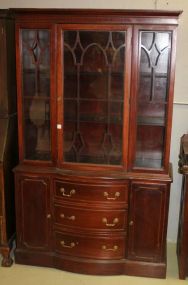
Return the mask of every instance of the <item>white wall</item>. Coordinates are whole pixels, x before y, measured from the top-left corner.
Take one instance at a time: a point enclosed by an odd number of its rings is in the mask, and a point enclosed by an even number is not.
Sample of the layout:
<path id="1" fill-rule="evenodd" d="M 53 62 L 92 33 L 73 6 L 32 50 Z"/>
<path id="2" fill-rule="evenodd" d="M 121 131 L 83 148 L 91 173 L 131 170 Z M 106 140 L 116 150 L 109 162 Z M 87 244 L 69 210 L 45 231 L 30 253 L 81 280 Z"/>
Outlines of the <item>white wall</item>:
<path id="1" fill-rule="evenodd" d="M 172 241 L 176 241 L 178 225 L 179 208 L 180 194 L 181 189 L 182 175 L 178 174 L 178 164 L 179 146 L 180 138 L 184 133 L 188 133 L 188 105 L 180 105 L 174 104 L 173 121 L 172 133 L 171 152 L 171 161 L 173 164 L 173 177 L 174 175 L 173 183 L 171 188 L 170 205 L 169 215 L 168 234 L 167 238 Z"/>
<path id="2" fill-rule="evenodd" d="M 174 101 L 185 103 L 181 105 L 174 104 L 173 127 L 172 133 L 171 156 L 171 160 L 173 164 L 174 181 L 172 185 L 170 203 L 170 205 L 168 235 L 168 239 L 172 241 L 176 241 L 177 233 L 179 209 L 179 205 L 181 185 L 181 175 L 177 174 L 178 164 L 179 142 L 181 136 L 188 131 L 188 93 L 187 95 L 188 87 L 188 30 L 187 32 L 188 24 L 188 0 L 114 0 L 52 0 L 0 0 L 0 8 L 77 8 L 100 8 L 135 9 L 156 9 L 179 10 L 184 10 L 179 22 L 177 54 L 176 75 Z"/>

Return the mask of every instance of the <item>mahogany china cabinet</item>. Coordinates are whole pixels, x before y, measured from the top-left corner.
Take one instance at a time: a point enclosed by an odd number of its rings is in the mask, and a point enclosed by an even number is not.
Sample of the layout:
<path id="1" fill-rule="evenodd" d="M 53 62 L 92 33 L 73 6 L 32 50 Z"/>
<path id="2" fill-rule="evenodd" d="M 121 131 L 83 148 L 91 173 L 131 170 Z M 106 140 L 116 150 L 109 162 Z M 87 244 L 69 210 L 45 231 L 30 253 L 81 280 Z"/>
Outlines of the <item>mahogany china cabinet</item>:
<path id="1" fill-rule="evenodd" d="M 16 43 L 19 141 L 19 164 L 15 169 L 16 195 L 17 245 L 15 253 L 15 263 L 53 267 L 79 273 L 103 275 L 124 274 L 165 278 L 166 271 L 166 238 L 170 185 L 172 181 L 171 167 L 169 158 L 175 66 L 176 34 L 179 11 L 97 10 L 14 9 L 16 20 Z"/>
<path id="2" fill-rule="evenodd" d="M 178 235 L 177 242 L 177 254 L 179 270 L 179 278 L 181 279 L 185 279 L 188 275 L 188 134 L 184 134 L 181 138 L 180 143 L 179 167 L 179 171 L 182 175 L 182 187 L 180 204 L 179 225 Z"/>
<path id="3" fill-rule="evenodd" d="M 12 169 L 18 162 L 17 128 L 16 101 L 16 80 L 15 57 L 15 39 L 14 37 L 15 33 L 14 20 L 8 10 L 0 10 L 0 253 L 3 257 L 2 262 L 2 266 L 10 266 L 12 263 L 12 259 L 10 256 L 10 251 L 12 247 L 15 236 L 15 223 L 14 190 L 14 177 Z"/>

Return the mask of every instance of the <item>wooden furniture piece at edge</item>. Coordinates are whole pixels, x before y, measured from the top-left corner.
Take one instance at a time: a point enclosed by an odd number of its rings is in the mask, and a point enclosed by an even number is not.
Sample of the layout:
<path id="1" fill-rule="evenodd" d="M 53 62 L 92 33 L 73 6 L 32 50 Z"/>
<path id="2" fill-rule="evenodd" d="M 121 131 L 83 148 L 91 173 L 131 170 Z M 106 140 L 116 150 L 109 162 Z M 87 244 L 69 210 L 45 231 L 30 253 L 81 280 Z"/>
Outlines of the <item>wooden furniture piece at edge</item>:
<path id="1" fill-rule="evenodd" d="M 53 267 L 79 273 L 103 275 L 121 274 L 165 278 L 166 274 L 166 239 L 170 186 L 172 180 L 171 167 L 169 160 L 175 68 L 176 40 L 176 33 L 180 11 L 91 10 L 25 9 L 14 9 L 16 20 L 16 47 L 19 139 L 19 165 L 15 168 L 16 196 L 16 212 L 17 244 L 15 252 L 15 263 Z"/>
<path id="2" fill-rule="evenodd" d="M 177 254 L 179 270 L 179 278 L 181 279 L 185 279 L 188 275 L 188 135 L 184 134 L 181 138 L 180 145 L 179 166 L 179 171 L 182 175 L 182 185 L 181 196 L 180 207 L 179 222 L 179 226 L 177 242 Z"/>
<path id="3" fill-rule="evenodd" d="M 18 162 L 17 128 L 16 99 L 16 81 L 15 58 L 15 31 L 14 20 L 8 10 L 0 10 L 0 252 L 3 257 L 1 266 L 10 267 L 13 261 L 10 256 L 10 252 L 15 238 L 15 212 L 14 189 L 14 177 L 12 169 Z"/>

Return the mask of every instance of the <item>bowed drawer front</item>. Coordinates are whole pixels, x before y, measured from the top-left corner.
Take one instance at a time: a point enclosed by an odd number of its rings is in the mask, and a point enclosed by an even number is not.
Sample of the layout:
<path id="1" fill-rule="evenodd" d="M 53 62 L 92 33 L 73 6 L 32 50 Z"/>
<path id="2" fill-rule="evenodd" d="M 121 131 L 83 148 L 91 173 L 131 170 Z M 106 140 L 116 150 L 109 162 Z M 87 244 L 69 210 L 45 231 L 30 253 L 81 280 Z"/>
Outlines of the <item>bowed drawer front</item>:
<path id="1" fill-rule="evenodd" d="M 55 198 L 60 199 L 67 201 L 72 201 L 76 200 L 77 201 L 98 202 L 104 203 L 105 202 L 111 203 L 112 202 L 122 202 L 126 204 L 128 203 L 128 183 L 112 185 L 111 184 L 103 185 L 105 184 L 100 185 L 100 184 L 96 185 L 66 182 L 58 180 L 55 180 Z"/>
<path id="2" fill-rule="evenodd" d="M 55 223 L 63 226 L 72 227 L 79 227 L 83 229 L 89 229 L 106 231 L 119 230 L 125 230 L 127 223 L 127 211 L 121 209 L 117 210 L 105 209 L 99 209 L 83 207 L 71 207 L 55 205 L 54 210 Z"/>
<path id="3" fill-rule="evenodd" d="M 55 249 L 57 253 L 64 254 L 74 256 L 91 258 L 104 259 L 118 259 L 123 258 L 125 251 L 126 244 L 125 243 L 125 235 L 114 235 L 109 237 L 107 236 L 100 236 L 92 235 L 94 236 L 81 235 L 77 235 L 58 232 L 55 232 Z"/>

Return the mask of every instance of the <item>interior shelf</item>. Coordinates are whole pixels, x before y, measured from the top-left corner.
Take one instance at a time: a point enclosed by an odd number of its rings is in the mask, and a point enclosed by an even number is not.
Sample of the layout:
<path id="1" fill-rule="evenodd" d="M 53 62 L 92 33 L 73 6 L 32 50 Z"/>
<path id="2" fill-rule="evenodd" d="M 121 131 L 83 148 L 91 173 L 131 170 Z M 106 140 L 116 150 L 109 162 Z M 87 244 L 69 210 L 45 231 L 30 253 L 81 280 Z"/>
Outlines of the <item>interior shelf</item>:
<path id="1" fill-rule="evenodd" d="M 113 103 L 122 103 L 120 104 L 124 103 L 124 101 L 120 99 L 115 99 L 109 98 L 111 99 L 105 98 L 107 99 L 95 98 L 83 98 L 79 97 L 81 98 L 73 97 L 64 97 L 64 100 L 69 101 L 70 99 L 70 101 L 72 100 L 77 102 L 78 101 L 98 102 Z"/>
<path id="2" fill-rule="evenodd" d="M 35 100 L 50 100 L 50 96 L 38 96 L 32 95 L 34 96 L 28 96 L 27 95 L 23 96 L 24 99 Z"/>
<path id="3" fill-rule="evenodd" d="M 155 78 L 168 78 L 168 74 L 166 73 L 159 73 L 155 72 Z M 152 78 L 152 73 L 150 72 L 140 72 L 140 76 L 143 77 Z"/>
<path id="4" fill-rule="evenodd" d="M 51 69 L 47 68 L 40 67 L 37 72 L 39 72 L 39 74 L 44 74 L 49 75 L 50 74 L 50 70 Z M 26 74 L 24 73 L 29 74 L 35 75 L 36 71 L 36 69 L 30 68 L 23 68 L 23 74 Z"/>
<path id="5" fill-rule="evenodd" d="M 80 76 L 84 75 L 82 76 L 106 76 L 104 75 L 109 76 L 107 75 L 116 76 L 124 76 L 124 72 L 113 71 L 110 73 L 106 72 L 108 71 L 102 71 L 102 70 L 97 72 L 87 71 L 80 71 L 79 74 Z M 77 74 L 76 70 L 74 71 L 64 71 L 64 76 L 77 76 Z"/>
<path id="6" fill-rule="evenodd" d="M 160 159 L 144 158 L 145 159 L 141 158 L 136 158 L 135 163 L 135 167 L 146 168 L 151 168 L 158 169 L 162 168 L 162 160 Z"/>
<path id="7" fill-rule="evenodd" d="M 156 126 L 160 126 L 165 127 L 165 118 L 161 117 L 153 117 L 143 116 L 139 116 L 137 119 L 138 126 L 139 125 L 143 125 Z"/>

